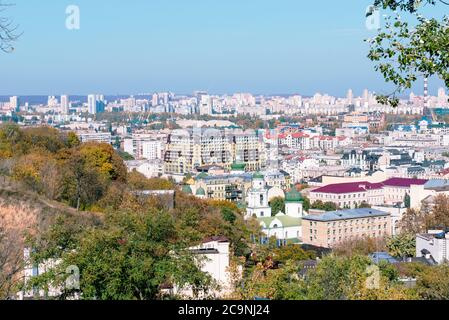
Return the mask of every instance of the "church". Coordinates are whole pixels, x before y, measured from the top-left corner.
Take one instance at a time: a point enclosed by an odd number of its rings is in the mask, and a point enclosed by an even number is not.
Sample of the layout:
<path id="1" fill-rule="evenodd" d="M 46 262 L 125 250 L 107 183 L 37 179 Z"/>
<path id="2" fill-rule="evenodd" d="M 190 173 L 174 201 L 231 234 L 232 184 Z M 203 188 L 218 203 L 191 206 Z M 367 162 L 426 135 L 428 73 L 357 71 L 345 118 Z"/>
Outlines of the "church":
<path id="1" fill-rule="evenodd" d="M 280 240 L 287 240 L 292 243 L 296 243 L 300 241 L 302 234 L 302 217 L 306 215 L 303 209 L 303 198 L 293 185 L 285 197 L 285 213 L 281 212 L 272 217 L 272 211 L 269 205 L 268 195 L 268 191 L 262 174 L 256 173 L 253 177 L 252 186 L 248 193 L 248 205 L 246 218 L 256 217 L 260 223 L 263 232 L 269 237 L 275 237 Z"/>

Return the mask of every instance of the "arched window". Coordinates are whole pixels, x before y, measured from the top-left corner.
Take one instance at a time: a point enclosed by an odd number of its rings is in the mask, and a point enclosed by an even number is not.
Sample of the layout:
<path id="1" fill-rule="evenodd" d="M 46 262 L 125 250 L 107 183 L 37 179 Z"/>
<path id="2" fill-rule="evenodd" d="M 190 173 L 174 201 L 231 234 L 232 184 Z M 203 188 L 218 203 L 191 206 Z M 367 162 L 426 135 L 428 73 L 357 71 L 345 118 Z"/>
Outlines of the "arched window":
<path id="1" fill-rule="evenodd" d="M 262 193 L 260 196 L 260 205 L 262 206 L 264 201 L 264 197 Z"/>

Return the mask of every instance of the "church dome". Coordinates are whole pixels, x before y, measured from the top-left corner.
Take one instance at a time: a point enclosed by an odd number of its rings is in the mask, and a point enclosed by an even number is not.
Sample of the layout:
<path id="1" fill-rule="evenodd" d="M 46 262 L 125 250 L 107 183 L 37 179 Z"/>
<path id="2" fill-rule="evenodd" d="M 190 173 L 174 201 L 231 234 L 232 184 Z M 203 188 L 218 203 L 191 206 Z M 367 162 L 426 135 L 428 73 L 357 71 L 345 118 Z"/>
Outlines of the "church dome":
<path id="1" fill-rule="evenodd" d="M 183 185 L 182 188 L 182 190 L 184 193 L 191 194 L 193 193 L 191 187 L 188 185 Z"/>
<path id="2" fill-rule="evenodd" d="M 206 195 L 205 190 L 201 187 L 197 189 L 196 194 L 198 196 L 204 196 Z"/>
<path id="3" fill-rule="evenodd" d="M 301 194 L 301 193 L 296 190 L 296 187 L 292 187 L 292 189 L 287 193 L 285 198 L 285 202 L 303 202 L 304 200 Z"/>

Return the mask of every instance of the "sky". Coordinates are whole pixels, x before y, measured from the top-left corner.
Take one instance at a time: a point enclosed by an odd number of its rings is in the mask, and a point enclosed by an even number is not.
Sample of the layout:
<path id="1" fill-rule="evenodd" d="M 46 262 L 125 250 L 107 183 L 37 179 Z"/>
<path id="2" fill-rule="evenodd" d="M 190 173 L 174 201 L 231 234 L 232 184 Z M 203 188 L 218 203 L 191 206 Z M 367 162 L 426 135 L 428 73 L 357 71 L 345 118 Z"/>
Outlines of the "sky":
<path id="1" fill-rule="evenodd" d="M 350 87 L 360 96 L 364 87 L 379 93 L 388 93 L 391 89 L 373 69 L 373 65 L 366 57 L 369 46 L 362 40 L 375 36 L 375 31 L 366 29 L 365 11 L 372 0 L 324 0 L 318 1 L 290 0 L 91 0 L 9 0 L 16 5 L 8 9 L 6 15 L 13 18 L 23 33 L 11 54 L 0 54 L 0 95 L 47 95 L 100 93 L 107 94 L 133 94 L 169 91 L 181 94 L 189 94 L 196 90 L 204 90 L 216 94 L 228 94 L 236 92 L 250 92 L 256 94 L 293 94 L 312 95 L 319 92 L 343 97 Z M 80 10 L 80 30 L 66 29 L 66 9 L 67 5 L 77 5 Z M 430 92 L 436 92 L 438 83 L 433 81 Z M 417 94 L 423 90 L 417 87 Z"/>

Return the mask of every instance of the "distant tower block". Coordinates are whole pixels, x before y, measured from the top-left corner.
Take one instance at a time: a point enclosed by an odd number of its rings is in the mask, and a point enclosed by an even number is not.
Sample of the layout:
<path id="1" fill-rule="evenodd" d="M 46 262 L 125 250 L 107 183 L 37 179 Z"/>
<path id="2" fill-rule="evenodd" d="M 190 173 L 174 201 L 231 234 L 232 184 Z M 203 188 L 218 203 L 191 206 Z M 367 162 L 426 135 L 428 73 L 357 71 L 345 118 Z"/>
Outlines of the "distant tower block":
<path id="1" fill-rule="evenodd" d="M 428 86 L 428 79 L 427 76 L 424 80 L 424 106 L 425 108 L 429 108 L 430 107 L 429 103 Z"/>

